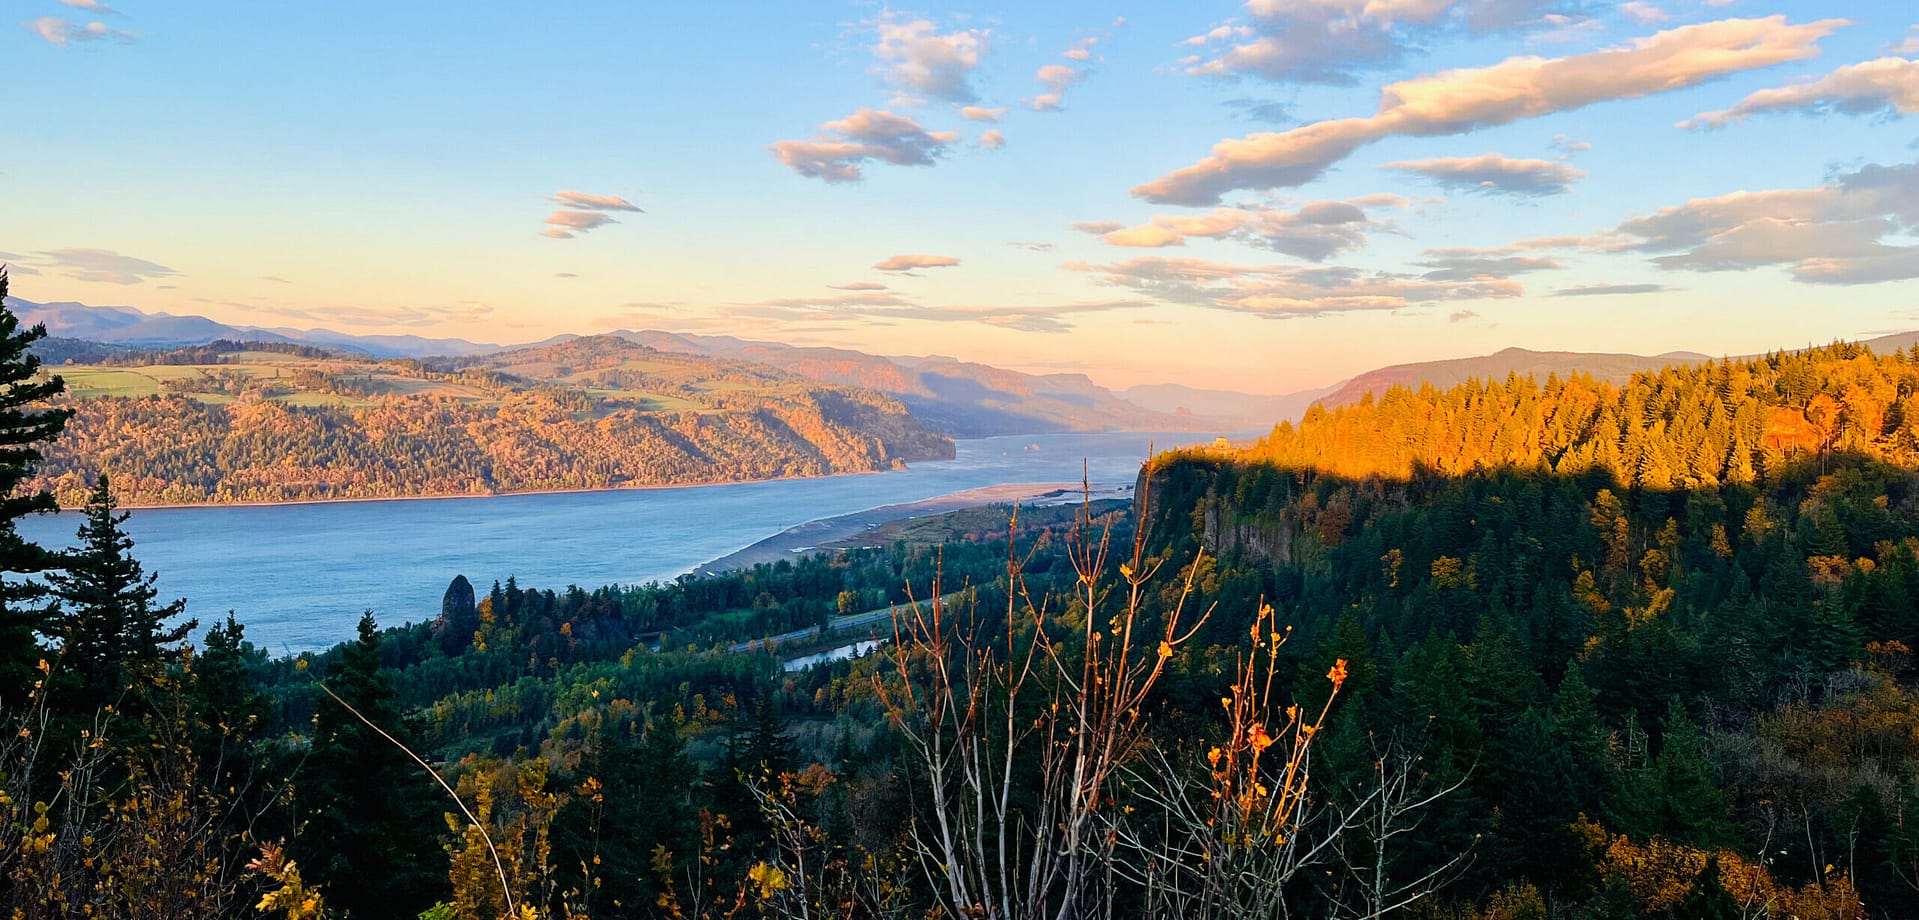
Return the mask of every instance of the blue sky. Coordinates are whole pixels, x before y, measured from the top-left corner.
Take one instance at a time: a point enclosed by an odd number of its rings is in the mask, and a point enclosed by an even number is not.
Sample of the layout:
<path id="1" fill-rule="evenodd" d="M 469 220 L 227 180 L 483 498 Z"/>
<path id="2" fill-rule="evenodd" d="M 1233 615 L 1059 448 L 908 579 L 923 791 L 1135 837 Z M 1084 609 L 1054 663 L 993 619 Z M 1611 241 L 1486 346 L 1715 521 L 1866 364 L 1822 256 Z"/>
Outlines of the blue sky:
<path id="1" fill-rule="evenodd" d="M 0 33 L 11 119 L 0 149 L 0 248 L 19 296 L 205 315 L 236 323 L 527 341 L 564 331 L 658 328 L 915 354 L 940 353 L 1030 369 L 1080 371 L 1111 385 L 1170 380 L 1269 393 L 1318 385 L 1378 364 L 1470 354 L 1506 347 L 1728 353 L 1919 327 L 1919 129 L 1919 14 L 1903 3 L 1683 2 L 1587 3 L 1576 0 L 1253 0 L 1243 3 L 884 6 L 854 3 L 258 4 L 125 0 L 22 0 Z"/>

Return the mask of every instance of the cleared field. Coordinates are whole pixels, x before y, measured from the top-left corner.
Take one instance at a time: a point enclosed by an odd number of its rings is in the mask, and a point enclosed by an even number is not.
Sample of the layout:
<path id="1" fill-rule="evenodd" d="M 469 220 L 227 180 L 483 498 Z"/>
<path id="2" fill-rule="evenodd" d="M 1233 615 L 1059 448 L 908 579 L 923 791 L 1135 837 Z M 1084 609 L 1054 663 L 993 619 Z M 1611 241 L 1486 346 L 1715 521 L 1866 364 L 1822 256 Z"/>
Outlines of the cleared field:
<path id="1" fill-rule="evenodd" d="M 206 404 L 227 404 L 250 392 L 290 406 L 357 408 L 378 405 L 383 399 L 417 397 L 454 400 L 478 407 L 501 405 L 503 394 L 497 385 L 474 381 L 469 369 L 506 376 L 505 390 L 517 390 L 526 385 L 561 387 L 585 395 L 597 404 L 590 415 L 602 416 L 616 412 L 723 414 L 731 410 L 714 407 L 712 397 L 763 397 L 767 402 L 804 396 L 808 389 L 751 367 L 722 365 L 707 359 L 660 354 L 624 342 L 609 340 L 534 349 L 464 368 L 423 371 L 421 364 L 341 355 L 315 357 L 253 349 L 222 353 L 217 363 L 137 365 L 66 365 L 53 370 L 66 378 L 70 393 L 80 398 L 182 396 Z"/>
<path id="2" fill-rule="evenodd" d="M 131 370 L 72 366 L 59 369 L 58 374 L 64 379 L 69 391 L 82 398 L 113 396 L 132 397 L 156 395 L 161 391 L 160 382 L 153 377 Z"/>
<path id="3" fill-rule="evenodd" d="M 665 394 L 634 390 L 595 388 L 590 387 L 582 390 L 595 398 L 627 404 L 647 412 L 687 412 L 711 413 L 716 410 L 683 397 Z"/>

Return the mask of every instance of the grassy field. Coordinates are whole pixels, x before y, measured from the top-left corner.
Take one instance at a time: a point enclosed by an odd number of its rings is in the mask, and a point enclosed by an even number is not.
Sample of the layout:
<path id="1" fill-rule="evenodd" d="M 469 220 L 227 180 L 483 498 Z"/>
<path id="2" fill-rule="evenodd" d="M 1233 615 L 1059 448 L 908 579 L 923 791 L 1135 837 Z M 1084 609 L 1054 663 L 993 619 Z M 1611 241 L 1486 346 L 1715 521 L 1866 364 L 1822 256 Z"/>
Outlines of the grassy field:
<path id="1" fill-rule="evenodd" d="M 406 376 L 379 364 L 326 359 L 321 360 L 264 352 L 237 352 L 226 363 L 129 366 L 65 365 L 51 370 L 65 380 L 69 394 L 84 399 L 111 397 L 130 398 L 177 394 L 207 404 L 229 404 L 237 398 L 236 392 L 257 387 L 268 399 L 294 406 L 374 406 L 382 396 L 438 396 L 472 403 L 497 401 L 497 397 L 479 388 L 451 382 Z M 311 371 L 353 393 L 301 387 L 295 378 L 301 371 Z"/>

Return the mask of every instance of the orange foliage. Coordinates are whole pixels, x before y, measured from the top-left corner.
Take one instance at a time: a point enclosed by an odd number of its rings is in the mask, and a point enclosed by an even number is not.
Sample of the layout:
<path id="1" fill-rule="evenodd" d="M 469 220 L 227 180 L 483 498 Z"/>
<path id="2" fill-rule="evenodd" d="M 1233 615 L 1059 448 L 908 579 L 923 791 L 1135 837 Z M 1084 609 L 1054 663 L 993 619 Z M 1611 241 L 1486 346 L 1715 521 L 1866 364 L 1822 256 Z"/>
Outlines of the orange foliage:
<path id="1" fill-rule="evenodd" d="M 1717 851 L 1723 887 L 1752 914 L 1761 909 L 1773 917 L 1794 917 L 1800 920 L 1857 920 L 1864 917 L 1864 909 L 1848 875 L 1835 872 L 1822 881 L 1796 889 L 1777 882 L 1764 867 L 1753 864 L 1731 850 Z M 1682 901 L 1713 853 L 1656 838 L 1642 845 L 1622 835 L 1613 838 L 1604 853 L 1602 869 L 1623 879 L 1648 914 L 1665 913 Z"/>
<path id="2" fill-rule="evenodd" d="M 1768 413 L 1762 441 L 1763 447 L 1785 451 L 1802 450 L 1815 451 L 1821 446 L 1820 433 L 1804 414 L 1796 409 L 1788 407 L 1773 407 Z"/>

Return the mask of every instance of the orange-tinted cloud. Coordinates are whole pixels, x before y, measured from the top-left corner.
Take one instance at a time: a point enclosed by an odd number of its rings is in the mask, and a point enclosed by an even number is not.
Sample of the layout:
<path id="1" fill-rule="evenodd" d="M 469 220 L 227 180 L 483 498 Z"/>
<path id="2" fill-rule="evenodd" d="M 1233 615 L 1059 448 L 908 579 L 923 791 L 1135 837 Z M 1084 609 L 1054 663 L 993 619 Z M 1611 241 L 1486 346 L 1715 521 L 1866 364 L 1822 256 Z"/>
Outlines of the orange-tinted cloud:
<path id="1" fill-rule="evenodd" d="M 1818 54 L 1817 41 L 1847 23 L 1834 19 L 1792 25 L 1782 15 L 1759 19 L 1730 19 L 1670 29 L 1616 48 L 1559 58 L 1515 57 L 1487 67 L 1447 71 L 1387 85 L 1374 115 L 1317 122 L 1283 132 L 1260 133 L 1218 142 L 1206 158 L 1132 189 L 1132 194 L 1161 204 L 1213 205 L 1228 191 L 1299 186 L 1313 180 L 1360 147 L 1389 136 L 1445 136 L 1573 109 L 1603 101 L 1632 98 L 1689 87 L 1722 75 L 1805 58 Z"/>
<path id="2" fill-rule="evenodd" d="M 874 265 L 874 269 L 892 272 L 903 272 L 928 268 L 953 267 L 960 265 L 960 260 L 954 257 L 928 254 L 902 254 L 893 256 Z"/>
<path id="3" fill-rule="evenodd" d="M 1564 163 L 1539 159 L 1509 158 L 1495 152 L 1472 157 L 1455 157 L 1383 163 L 1380 168 L 1410 172 L 1424 176 L 1449 189 L 1478 192 L 1492 192 L 1531 196 L 1559 194 L 1570 190 L 1571 186 L 1586 175 L 1583 171 Z"/>
<path id="4" fill-rule="evenodd" d="M 928 131 L 912 118 L 887 111 L 862 108 L 845 118 L 821 124 L 821 133 L 810 140 L 782 140 L 768 146 L 781 162 L 802 176 L 832 183 L 860 181 L 863 177 L 862 164 L 871 160 L 906 166 L 931 166 L 959 136 L 954 131 Z"/>
<path id="5" fill-rule="evenodd" d="M 1726 110 L 1702 113 L 1678 124 L 1682 128 L 1718 128 L 1743 121 L 1756 114 L 1796 111 L 1808 113 L 1833 112 L 1849 114 L 1876 114 L 1886 112 L 1909 114 L 1919 111 L 1919 61 L 1898 57 L 1885 57 L 1842 67 L 1822 77 L 1786 86 L 1756 91 Z"/>

